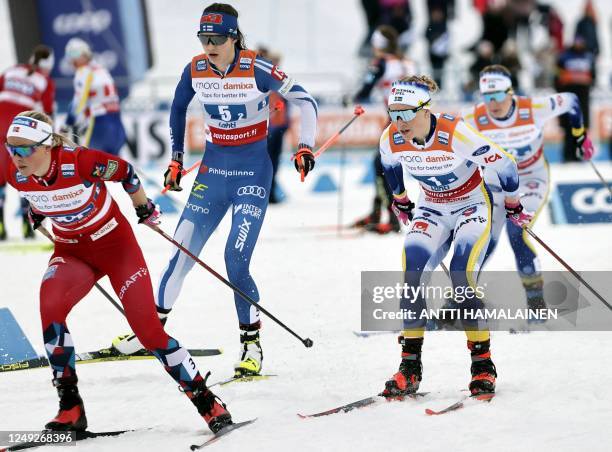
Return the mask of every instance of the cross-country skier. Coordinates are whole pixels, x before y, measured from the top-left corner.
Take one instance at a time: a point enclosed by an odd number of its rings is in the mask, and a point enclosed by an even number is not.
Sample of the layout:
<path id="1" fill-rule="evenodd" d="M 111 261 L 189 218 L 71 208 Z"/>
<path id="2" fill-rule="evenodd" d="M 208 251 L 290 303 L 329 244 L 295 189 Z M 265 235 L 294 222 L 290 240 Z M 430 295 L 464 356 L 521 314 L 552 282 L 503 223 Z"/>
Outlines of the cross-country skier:
<path id="1" fill-rule="evenodd" d="M 165 174 L 164 184 L 172 190 L 181 190 L 180 183 L 183 160 L 185 125 L 187 107 L 194 96 L 200 101 L 209 130 L 204 157 L 174 235 L 175 239 L 197 255 L 229 209 L 233 219 L 225 250 L 225 262 L 229 280 L 255 300 L 259 299 L 258 290 L 248 268 L 265 215 L 270 193 L 272 166 L 267 150 L 267 134 L 269 111 L 269 93 L 274 90 L 300 109 L 300 140 L 294 161 L 296 169 L 305 176 L 314 168 L 315 161 L 312 149 L 315 141 L 317 104 L 310 94 L 295 80 L 245 46 L 244 38 L 238 26 L 238 13 L 230 4 L 214 3 L 204 9 L 197 34 L 205 53 L 195 56 L 186 66 L 176 89 L 171 111 L 172 160 Z M 241 350 L 235 369 L 236 376 L 261 373 L 263 357 L 259 333 L 260 328 L 259 311 L 236 294 L 234 298 L 238 316 Z M 176 301 L 185 278 L 195 262 L 179 250 L 174 250 L 160 281 L 157 297 L 158 312 L 164 320 Z M 131 353 L 141 346 L 128 336 L 114 341 L 114 346 L 124 353 Z"/>
<path id="2" fill-rule="evenodd" d="M 65 124 L 62 130 L 63 134 L 75 128 L 76 134 L 82 137 L 82 146 L 98 149 L 114 155 L 119 155 L 120 150 L 126 141 L 126 134 L 121 120 L 120 107 L 120 101 L 114 81 L 109 71 L 94 60 L 92 50 L 87 42 L 76 37 L 69 40 L 65 49 L 65 55 L 75 69 L 74 82 L 74 94 Z"/>
<path id="3" fill-rule="evenodd" d="M 506 209 L 517 224 L 524 224 L 532 218 L 522 208 L 518 194 L 518 172 L 513 158 L 460 119 L 447 114 L 434 114 L 430 112 L 431 96 L 437 89 L 436 83 L 427 76 L 413 76 L 402 79 L 393 85 L 388 101 L 391 124 L 383 133 L 380 142 L 380 150 L 385 177 L 394 194 L 393 209 L 402 223 L 411 224 L 404 243 L 405 284 L 416 289 L 427 282 L 427 272 L 436 268 L 453 245 L 453 256 L 450 263 L 450 274 L 455 293 L 467 293 L 466 288 L 471 287 L 473 294 L 490 237 L 491 215 L 490 195 L 482 179 L 479 167 L 484 166 L 495 173 L 504 192 Z M 400 307 L 416 314 L 416 320 L 405 319 L 403 335 L 398 338 L 402 348 L 400 370 L 386 383 L 383 395 L 393 397 L 417 391 L 422 377 L 421 351 L 426 319 L 419 316 L 426 305 L 421 291 L 415 298 L 401 297 Z M 471 368 L 472 379 L 468 387 L 472 393 L 495 392 L 496 370 L 490 355 L 490 338 L 487 326 L 464 321 L 472 361 Z M 404 173 L 408 173 L 420 183 L 420 193 L 416 206 L 410 200 L 404 186 Z M 481 309 L 482 299 L 468 295 L 460 307 L 464 309 Z"/>
<path id="4" fill-rule="evenodd" d="M 355 96 L 355 102 L 365 102 L 375 95 L 382 97 L 385 108 L 391 84 L 395 81 L 403 77 L 414 75 L 416 71 L 415 64 L 401 54 L 398 32 L 390 25 L 380 25 L 373 33 L 370 41 L 374 54 L 374 59 L 370 65 L 362 86 Z M 380 154 L 377 149 L 374 160 L 375 182 L 375 194 L 371 213 L 355 222 L 353 227 L 363 227 L 368 230 L 382 234 L 400 231 L 400 224 L 391 209 L 393 197 L 391 192 L 384 179 Z M 381 218 L 383 207 L 388 211 L 389 219 L 388 223 L 382 223 Z"/>
<path id="5" fill-rule="evenodd" d="M 51 118 L 41 113 L 26 110 L 14 118 L 7 134 L 7 146 L 13 158 L 5 174 L 9 183 L 31 203 L 31 217 L 35 230 L 47 217 L 52 221 L 55 238 L 55 249 L 42 279 L 40 290 L 40 309 L 45 347 L 53 374 L 53 382 L 60 398 L 58 415 L 45 426 L 52 430 L 86 430 L 87 424 L 83 402 L 79 394 L 75 366 L 75 348 L 65 320 L 70 311 L 91 289 L 98 279 L 107 275 L 124 308 L 127 321 L 146 348 L 152 352 L 196 407 L 213 432 L 233 422 L 224 405 L 208 388 L 187 350 L 165 332 L 156 312 L 153 291 L 147 266 L 131 227 L 106 189 L 105 181 L 120 182 L 132 201 L 140 223 L 159 224 L 159 213 L 154 204 L 148 199 L 132 166 L 120 158 L 97 150 L 71 147 L 61 135 L 53 133 Z"/>
<path id="6" fill-rule="evenodd" d="M 38 110 L 52 116 L 54 111 L 55 87 L 53 80 L 49 76 L 54 64 L 54 56 L 51 48 L 43 45 L 38 45 L 34 49 L 27 64 L 19 64 L 8 69 L 0 75 L 0 136 L 5 137 L 13 118 L 20 112 L 26 110 Z M 9 163 L 10 158 L 8 153 L 1 150 L 0 155 L 0 240 L 6 240 L 6 229 L 4 223 L 4 209 L 6 181 L 4 177 L 5 170 Z M 28 203 L 22 197 L 21 201 L 22 219 L 22 229 L 25 239 L 34 237 L 28 218 Z"/>
<path id="7" fill-rule="evenodd" d="M 510 72 L 506 67 L 499 65 L 486 66 L 481 72 L 479 84 L 484 101 L 463 113 L 464 119 L 483 134 L 498 144 L 514 157 L 518 166 L 520 181 L 519 192 L 525 209 L 535 214 L 528 226 L 532 227 L 538 215 L 545 205 L 548 197 L 549 187 L 549 167 L 543 152 L 543 128 L 548 120 L 567 113 L 571 123 L 578 159 L 590 160 L 594 152 L 593 145 L 584 128 L 582 112 L 576 95 L 572 93 L 559 93 L 533 98 L 514 95 Z M 484 177 L 487 185 L 492 192 L 494 205 L 493 212 L 492 235 L 487 252 L 486 259 L 491 255 L 495 248 L 505 224 L 520 276 L 526 292 L 527 304 L 530 309 L 542 309 L 546 307 L 543 295 L 543 281 L 538 258 L 535 249 L 528 239 L 527 234 L 521 227 L 506 219 L 503 207 L 504 194 L 494 171 L 485 166 Z"/>

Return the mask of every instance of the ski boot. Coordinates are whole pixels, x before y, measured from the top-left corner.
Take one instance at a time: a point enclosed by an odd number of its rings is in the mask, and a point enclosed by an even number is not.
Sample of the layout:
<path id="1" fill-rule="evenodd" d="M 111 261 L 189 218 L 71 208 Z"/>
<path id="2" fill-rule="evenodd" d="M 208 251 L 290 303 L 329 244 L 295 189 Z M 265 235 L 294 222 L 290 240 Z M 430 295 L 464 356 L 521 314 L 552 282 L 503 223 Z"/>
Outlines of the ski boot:
<path id="1" fill-rule="evenodd" d="M 491 359 L 490 346 L 490 340 L 478 342 L 467 341 L 467 345 L 471 353 L 471 369 L 472 378 L 469 387 L 470 392 L 474 395 L 486 393 L 495 393 L 495 384 L 497 375 L 495 366 Z"/>
<path id="2" fill-rule="evenodd" d="M 381 217 L 381 213 L 380 209 L 374 209 L 371 213 L 364 217 L 355 221 L 351 226 L 353 228 L 366 228 L 366 227 L 379 224 Z"/>
<path id="3" fill-rule="evenodd" d="M 397 340 L 402 346 L 401 361 L 398 372 L 389 380 L 385 384 L 385 388 L 381 395 L 389 399 L 398 398 L 417 392 L 422 378 L 422 373 L 421 350 L 423 342 L 423 338 L 406 338 L 400 335 Z"/>
<path id="4" fill-rule="evenodd" d="M 400 228 L 399 223 L 389 222 L 391 223 L 383 223 L 369 224 L 363 227 L 369 232 L 373 232 L 377 233 L 381 235 L 387 234 L 393 232 L 400 232 Z"/>
<path id="5" fill-rule="evenodd" d="M 144 353 L 146 350 L 134 333 L 117 336 L 112 342 L 112 347 L 122 354 L 127 355 L 131 355 L 139 353 Z M 167 317 L 171 310 L 157 307 L 157 314 L 164 328 L 167 321 Z"/>
<path id="6" fill-rule="evenodd" d="M 236 378 L 259 375 L 262 369 L 263 353 L 260 343 L 259 331 L 260 327 L 259 321 L 251 325 L 240 325 L 240 341 L 242 345 L 242 349 L 239 356 L 239 360 L 234 367 Z"/>
<path id="7" fill-rule="evenodd" d="M 226 406 L 219 397 L 212 393 L 206 385 L 206 381 L 211 373 L 209 372 L 204 380 L 200 382 L 198 386 L 193 392 L 185 391 L 190 400 L 196 407 L 199 413 L 207 423 L 211 431 L 215 434 L 225 427 L 233 423 L 230 413 L 227 411 Z"/>
<path id="8" fill-rule="evenodd" d="M 87 420 L 82 399 L 79 394 L 77 384 L 78 379 L 75 375 L 70 377 L 58 378 L 53 380 L 53 384 L 57 389 L 58 395 L 60 399 L 59 406 L 59 410 L 57 416 L 45 425 L 45 429 L 57 431 L 84 431 L 87 427 Z"/>
<path id="9" fill-rule="evenodd" d="M 525 289 L 528 309 L 536 311 L 547 308 L 543 293 L 543 277 L 539 274 L 532 277 L 522 277 L 522 282 Z M 545 323 L 547 320 L 537 319 L 527 319 L 527 324 L 538 323 Z"/>
<path id="10" fill-rule="evenodd" d="M 401 232 L 401 227 L 398 219 L 394 213 L 391 208 L 387 208 L 389 219 L 389 223 L 384 223 L 380 222 L 381 215 L 379 213 L 378 218 L 378 223 L 373 223 L 367 224 L 363 226 L 366 230 L 370 232 L 374 232 L 382 235 L 387 234 L 393 232 Z"/>
<path id="11" fill-rule="evenodd" d="M 23 215 L 22 228 L 23 237 L 26 239 L 30 239 L 34 238 L 34 231 L 30 222 L 27 216 L 28 215 L 24 216 Z"/>

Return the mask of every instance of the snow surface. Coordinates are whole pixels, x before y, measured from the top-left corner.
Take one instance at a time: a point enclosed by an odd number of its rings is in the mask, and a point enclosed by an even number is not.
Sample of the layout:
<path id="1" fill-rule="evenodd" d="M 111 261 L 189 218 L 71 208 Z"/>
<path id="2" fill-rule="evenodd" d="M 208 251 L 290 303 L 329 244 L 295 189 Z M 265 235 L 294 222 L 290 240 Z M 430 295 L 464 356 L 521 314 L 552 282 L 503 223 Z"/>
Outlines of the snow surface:
<path id="1" fill-rule="evenodd" d="M 453 402 L 469 382 L 469 358 L 463 333 L 435 332 L 427 334 L 423 352 L 424 374 L 421 390 L 435 392 L 429 399 L 380 405 L 324 418 L 301 420 L 295 414 L 316 412 L 378 393 L 399 364 L 399 347 L 393 334 L 358 339 L 351 331 L 360 329 L 360 272 L 364 270 L 399 270 L 402 245 L 401 235 L 338 237 L 323 226 L 336 224 L 338 194 L 312 194 L 312 185 L 319 174 L 327 173 L 339 181 L 339 167 L 320 163 L 304 185 L 288 163 L 281 168 L 280 182 L 290 198 L 284 205 L 270 206 L 251 268 L 260 290 L 262 304 L 304 337 L 312 338 L 315 346 L 308 350 L 271 321 L 264 319 L 262 342 L 265 352 L 264 371 L 280 375 L 276 379 L 230 385 L 217 390 L 237 421 L 258 417 L 258 421 L 211 446 L 209 450 L 332 451 L 406 450 L 433 451 L 446 450 L 609 451 L 612 419 L 609 348 L 611 333 L 542 332 L 518 335 L 492 332 L 492 352 L 499 374 L 496 400 L 439 417 L 426 417 L 424 408 L 440 409 Z M 82 451 L 187 451 L 190 444 L 203 442 L 211 435 L 194 408 L 154 360 L 77 366 L 91 430 L 138 429 L 121 437 L 92 439 L 77 446 Z M 197 266 L 189 276 L 168 324 L 168 331 L 188 347 L 223 347 L 224 355 L 194 359 L 202 372 L 212 370 L 211 382 L 230 377 L 239 346 L 233 298 L 229 290 Z M 37 430 L 56 413 L 57 401 L 48 369 L 0 373 L 0 430 Z M 37 304 L 39 283 L 49 256 L 48 252 L 23 253 L 0 251 L 0 306 L 8 306 L 39 353 L 43 351 Z M 548 215 L 542 215 L 534 230 L 578 270 L 611 270 L 610 225 L 551 226 Z M 129 330 L 126 322 L 95 289 L 72 312 L 68 323 L 79 352 L 108 347 L 113 337 Z M 369 157 L 361 154 L 350 162 L 345 177 L 343 223 L 348 223 L 369 210 L 373 187 L 360 184 Z M 134 225 L 155 282 L 170 253 L 169 244 L 146 227 Z M 229 223 L 227 217 L 200 256 L 210 265 L 224 272 L 223 254 Z M 596 180 L 587 165 L 553 166 L 553 180 Z M 513 270 L 514 262 L 505 238 L 491 262 L 491 269 Z M 111 187 L 129 219 L 134 217 L 129 201 L 118 186 Z M 561 266 L 542 250 L 540 254 L 544 269 L 557 270 Z M 179 216 L 165 215 L 163 228 L 171 233 Z M 18 205 L 15 192 L 10 190 L 7 211 L 10 217 Z M 8 233 L 18 237 L 20 224 L 12 217 Z M 602 173 L 612 175 L 610 164 L 600 164 Z M 148 171 L 160 179 L 162 169 Z M 107 280 L 100 283 L 110 290 Z"/>

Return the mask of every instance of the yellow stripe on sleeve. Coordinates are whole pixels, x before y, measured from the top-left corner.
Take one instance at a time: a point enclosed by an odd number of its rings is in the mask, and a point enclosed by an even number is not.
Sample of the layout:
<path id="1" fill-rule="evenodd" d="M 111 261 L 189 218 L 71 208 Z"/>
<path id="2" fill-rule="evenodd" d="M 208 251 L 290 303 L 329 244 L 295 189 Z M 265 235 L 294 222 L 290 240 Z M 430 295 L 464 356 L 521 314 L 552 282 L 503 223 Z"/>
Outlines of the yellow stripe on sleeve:
<path id="1" fill-rule="evenodd" d="M 89 96 L 90 89 L 93 79 L 93 71 L 90 71 L 86 79 L 85 85 L 83 89 L 83 94 L 81 99 L 75 112 L 75 116 L 79 114 L 84 110 L 88 100 Z"/>

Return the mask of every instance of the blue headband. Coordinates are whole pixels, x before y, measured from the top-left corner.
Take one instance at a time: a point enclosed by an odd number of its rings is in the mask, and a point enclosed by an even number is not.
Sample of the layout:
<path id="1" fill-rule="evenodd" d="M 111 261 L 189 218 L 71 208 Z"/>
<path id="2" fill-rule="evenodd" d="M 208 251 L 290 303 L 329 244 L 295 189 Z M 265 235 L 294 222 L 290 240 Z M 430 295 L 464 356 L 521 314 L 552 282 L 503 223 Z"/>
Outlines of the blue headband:
<path id="1" fill-rule="evenodd" d="M 235 37 L 237 36 L 238 24 L 237 17 L 228 14 L 217 12 L 205 12 L 201 15 L 199 33 L 211 33 Z"/>

